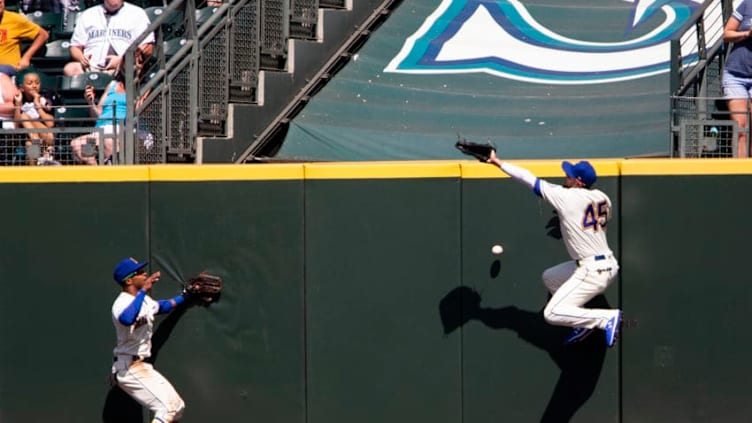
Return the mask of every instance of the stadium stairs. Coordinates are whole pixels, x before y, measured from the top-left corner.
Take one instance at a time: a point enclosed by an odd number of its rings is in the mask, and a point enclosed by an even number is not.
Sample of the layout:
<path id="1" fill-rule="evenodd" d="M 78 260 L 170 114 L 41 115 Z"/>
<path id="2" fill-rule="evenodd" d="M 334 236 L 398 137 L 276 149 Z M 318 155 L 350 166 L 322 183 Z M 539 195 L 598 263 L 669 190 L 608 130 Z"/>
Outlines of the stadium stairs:
<path id="1" fill-rule="evenodd" d="M 290 22 L 286 55 L 274 57 L 261 52 L 259 77 L 255 103 L 230 103 L 228 107 L 226 127 L 222 136 L 198 136 L 196 142 L 196 163 L 220 163 L 253 161 L 253 157 L 271 155 L 278 148 L 285 134 L 289 120 L 303 108 L 308 100 L 348 61 L 352 54 L 367 38 L 371 30 L 380 23 L 397 4 L 397 0 L 321 0 L 316 15 L 306 22 Z"/>

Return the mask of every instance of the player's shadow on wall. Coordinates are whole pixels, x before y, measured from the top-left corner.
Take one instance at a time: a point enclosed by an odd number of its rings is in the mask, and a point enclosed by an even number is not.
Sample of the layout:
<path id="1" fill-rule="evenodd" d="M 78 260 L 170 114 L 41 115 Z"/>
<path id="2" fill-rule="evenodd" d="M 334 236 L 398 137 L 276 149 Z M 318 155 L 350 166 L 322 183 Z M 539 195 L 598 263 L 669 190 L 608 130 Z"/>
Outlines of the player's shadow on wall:
<path id="1" fill-rule="evenodd" d="M 599 379 L 606 353 L 605 339 L 599 330 L 581 342 L 567 346 L 562 345 L 570 332 L 571 328 L 552 326 L 544 320 L 542 311 L 521 310 L 513 306 L 494 308 L 480 307 L 481 295 L 468 287 L 458 287 L 449 292 L 439 303 L 440 316 L 446 335 L 472 320 L 478 320 L 491 329 L 507 329 L 515 331 L 520 338 L 533 345 L 546 351 L 561 370 L 559 378 L 540 421 L 544 423 L 559 422 L 569 422 L 574 415 L 587 401 L 592 395 Z M 585 306 L 595 308 L 611 308 L 603 295 L 598 295 Z"/>
<path id="2" fill-rule="evenodd" d="M 143 411 L 142 406 L 117 386 L 112 386 L 106 397 L 102 415 L 102 419 L 103 423 L 143 423 Z M 191 305 L 181 305 L 168 314 L 157 327 L 152 337 L 152 356 L 145 361 L 155 364 L 160 350 L 164 345 L 180 319 Z"/>

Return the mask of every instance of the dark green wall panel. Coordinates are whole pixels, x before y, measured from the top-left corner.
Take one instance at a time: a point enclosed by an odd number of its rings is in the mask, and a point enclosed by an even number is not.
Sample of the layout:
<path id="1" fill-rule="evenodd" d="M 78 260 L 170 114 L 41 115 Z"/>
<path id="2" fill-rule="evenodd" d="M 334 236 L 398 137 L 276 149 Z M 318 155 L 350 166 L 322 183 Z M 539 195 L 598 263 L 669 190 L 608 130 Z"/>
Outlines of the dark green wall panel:
<path id="1" fill-rule="evenodd" d="M 751 295 L 743 268 L 750 231 L 746 229 L 750 176 L 667 176 L 602 177 L 597 184 L 611 196 L 616 216 L 609 228 L 609 242 L 622 263 L 620 279 L 599 301 L 625 309 L 624 330 L 616 348 L 605 350 L 602 333 L 568 349 L 560 344 L 570 330 L 547 325 L 540 314 L 548 296 L 540 278 L 546 268 L 568 259 L 562 243 L 548 236 L 552 209 L 519 184 L 506 178 L 298 179 L 198 182 L 2 183 L 0 193 L 6 199 L 0 268 L 5 288 L 0 298 L 0 422 L 99 422 L 109 390 L 106 381 L 115 339 L 109 311 L 118 289 L 110 277 L 114 262 L 129 255 L 151 260 L 151 269 L 164 272 L 152 295 L 158 298 L 173 296 L 181 289 L 176 282 L 203 269 L 225 275 L 226 289 L 220 302 L 207 308 L 193 307 L 160 319 L 155 338 L 156 364 L 188 402 L 185 421 L 250 420 L 306 423 L 412 421 L 483 423 L 490 421 L 655 422 L 747 421 L 750 413 L 745 359 L 751 346 L 744 325 Z M 492 257 L 490 247 L 498 242 L 506 252 Z"/>
<path id="2" fill-rule="evenodd" d="M 131 255 L 146 255 L 148 250 L 146 217 L 148 210 L 146 183 L 60 184 L 0 184 L 0 196 L 5 199 L 0 218 L 3 223 L 0 261 L 3 289 L 0 299 L 0 422 L 99 422 L 105 397 L 114 339 L 109 307 L 119 291 L 111 276 L 114 265 L 120 258 Z"/>
<path id="3" fill-rule="evenodd" d="M 752 180 L 748 175 L 733 176 L 628 176 L 623 178 L 623 299 L 626 316 L 635 320 L 635 326 L 626 330 L 623 336 L 623 401 L 625 422 L 731 422 L 750 421 L 751 411 L 748 356 L 752 347 L 746 323 L 752 290 L 744 264 L 750 260 L 748 246 L 751 233 L 748 226 Z"/>
<path id="4" fill-rule="evenodd" d="M 225 288 L 219 302 L 207 308 L 191 307 L 180 317 L 155 364 L 172 382 L 187 402 L 186 420 L 202 422 L 227 421 L 304 422 L 303 245 L 303 181 L 224 181 L 191 183 L 153 183 L 151 193 L 151 247 L 154 269 L 162 269 L 164 277 L 154 294 L 164 297 L 174 295 L 179 289 L 173 280 L 182 279 L 204 269 L 225 276 Z"/>
<path id="5" fill-rule="evenodd" d="M 465 423 L 479 423 L 491 421 L 530 422 L 613 422 L 618 421 L 618 348 L 607 351 L 601 331 L 580 344 L 564 347 L 563 342 L 571 329 L 551 326 L 541 316 L 548 294 L 540 275 L 547 268 L 569 259 L 562 241 L 548 235 L 552 228 L 546 226 L 553 216 L 553 209 L 529 189 L 510 179 L 463 179 L 462 204 L 463 283 L 479 295 L 481 304 L 475 306 L 468 300 L 463 311 L 467 322 L 463 334 L 463 406 Z M 598 187 L 610 195 L 615 211 L 619 208 L 617 178 L 599 178 Z M 598 301 L 618 307 L 618 281 L 614 283 Z M 618 231 L 612 225 L 609 235 L 609 244 L 618 256 Z M 498 256 L 491 255 L 491 247 L 496 244 L 503 245 L 504 253 Z"/>
<path id="6" fill-rule="evenodd" d="M 459 203 L 461 182 L 455 178 L 441 179 L 359 180 L 326 181 L 309 179 L 306 183 L 306 287 L 308 395 L 308 423 L 351 422 L 459 422 L 461 418 L 460 389 L 460 340 L 443 335 L 438 306 L 443 295 L 459 283 L 460 227 Z"/>

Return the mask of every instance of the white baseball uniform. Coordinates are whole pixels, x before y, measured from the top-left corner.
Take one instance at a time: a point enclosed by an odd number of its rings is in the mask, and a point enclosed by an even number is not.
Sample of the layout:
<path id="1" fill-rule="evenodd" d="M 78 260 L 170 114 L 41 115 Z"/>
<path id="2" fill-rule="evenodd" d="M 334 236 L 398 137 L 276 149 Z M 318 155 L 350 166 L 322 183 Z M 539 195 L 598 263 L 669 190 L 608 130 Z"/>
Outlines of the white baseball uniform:
<path id="1" fill-rule="evenodd" d="M 139 291 L 138 295 L 134 296 L 126 292 L 121 292 L 113 303 L 112 310 L 113 323 L 116 329 L 117 344 L 113 351 L 114 359 L 112 370 L 119 387 L 141 404 L 155 413 L 153 423 L 167 423 L 177 421 L 182 415 L 185 405 L 182 399 L 168 380 L 143 359 L 151 357 L 151 339 L 153 332 L 154 318 L 160 311 L 160 304 L 143 291 Z M 133 324 L 124 324 L 123 320 L 128 321 L 129 314 L 133 321 Z"/>
<path id="2" fill-rule="evenodd" d="M 122 7 L 114 14 L 108 14 L 102 5 L 90 7 L 83 12 L 76 22 L 73 34 L 70 41 L 71 45 L 83 48 L 84 55 L 92 55 L 88 62 L 95 68 L 103 69 L 107 66 L 106 59 L 108 55 L 114 55 L 122 56 L 130 45 L 148 28 L 150 21 L 145 11 L 140 7 L 124 2 Z M 139 45 L 154 43 L 154 36 L 151 32 Z"/>
<path id="3" fill-rule="evenodd" d="M 542 279 L 552 296 L 544 310 L 544 317 L 550 324 L 573 327 L 605 329 L 608 322 L 619 314 L 619 309 L 591 309 L 581 307 L 595 296 L 604 292 L 618 273 L 619 265 L 607 243 L 606 226 L 611 217 L 611 202 L 608 196 L 600 190 L 574 187 L 570 188 L 552 184 L 536 177 L 526 169 L 504 162 L 500 168 L 513 178 L 525 184 L 555 208 L 559 217 L 563 242 L 572 260 L 552 267 L 544 271 Z"/>

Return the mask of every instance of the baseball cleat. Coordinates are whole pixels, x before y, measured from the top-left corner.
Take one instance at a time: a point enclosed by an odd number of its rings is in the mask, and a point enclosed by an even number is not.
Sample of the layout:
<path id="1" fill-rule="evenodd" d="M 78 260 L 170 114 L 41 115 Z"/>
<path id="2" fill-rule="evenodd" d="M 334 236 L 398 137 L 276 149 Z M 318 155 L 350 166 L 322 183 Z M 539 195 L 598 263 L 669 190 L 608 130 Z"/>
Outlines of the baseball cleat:
<path id="1" fill-rule="evenodd" d="M 581 341 L 588 337 L 593 331 L 592 329 L 582 327 L 574 328 L 564 342 L 564 345 L 568 345 L 576 343 Z"/>
<path id="2" fill-rule="evenodd" d="M 619 330 L 621 322 L 622 312 L 619 310 L 617 310 L 617 314 L 609 320 L 605 328 L 606 338 L 606 342 L 608 348 L 613 347 L 619 334 Z"/>

